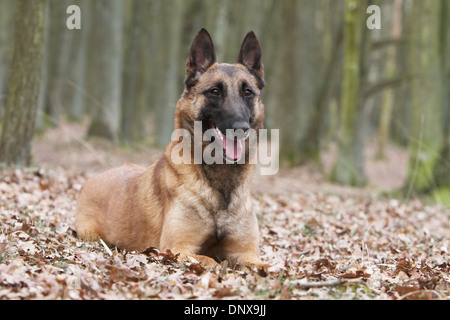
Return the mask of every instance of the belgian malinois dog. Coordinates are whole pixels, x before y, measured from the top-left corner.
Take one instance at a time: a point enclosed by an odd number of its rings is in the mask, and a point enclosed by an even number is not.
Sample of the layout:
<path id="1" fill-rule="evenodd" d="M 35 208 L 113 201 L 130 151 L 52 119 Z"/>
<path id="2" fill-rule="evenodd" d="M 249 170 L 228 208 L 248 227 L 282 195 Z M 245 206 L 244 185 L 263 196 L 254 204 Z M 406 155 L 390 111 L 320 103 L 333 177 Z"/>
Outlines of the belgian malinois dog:
<path id="1" fill-rule="evenodd" d="M 87 180 L 79 195 L 76 219 L 76 232 L 83 238 L 93 240 L 102 239 L 112 245 L 130 250 L 143 251 L 150 247 L 156 247 L 162 251 L 168 250 L 191 262 L 190 257 L 210 267 L 224 260 L 234 263 L 256 267 L 268 267 L 259 259 L 259 230 L 256 216 L 252 209 L 251 190 L 251 174 L 253 165 L 248 162 L 251 152 L 246 134 L 247 130 L 263 128 L 264 108 L 261 98 L 261 92 L 265 84 L 260 43 L 252 31 L 247 34 L 242 44 L 236 64 L 217 63 L 212 39 L 206 29 L 201 29 L 193 41 L 186 64 L 185 88 L 176 106 L 174 127 L 194 134 L 194 122 L 201 123 L 202 131 L 212 130 L 215 141 L 208 143 L 218 143 L 226 161 L 222 163 L 175 163 L 172 159 L 172 151 L 179 141 L 171 141 L 158 161 L 146 169 L 137 165 L 127 163 L 118 168 L 112 169 Z M 240 130 L 245 133 L 240 137 L 228 138 L 227 130 Z M 243 156 L 247 161 L 243 164 L 237 163 Z M 203 140 L 201 149 L 209 144 Z"/>

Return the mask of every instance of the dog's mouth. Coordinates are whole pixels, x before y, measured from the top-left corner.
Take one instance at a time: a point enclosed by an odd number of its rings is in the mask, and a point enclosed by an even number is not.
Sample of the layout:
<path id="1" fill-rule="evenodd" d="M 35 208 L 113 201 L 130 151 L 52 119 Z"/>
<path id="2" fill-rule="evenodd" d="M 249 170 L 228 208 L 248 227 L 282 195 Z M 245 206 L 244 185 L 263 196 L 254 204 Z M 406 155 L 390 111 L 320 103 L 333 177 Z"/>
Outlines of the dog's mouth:
<path id="1" fill-rule="evenodd" d="M 216 140 L 217 141 L 222 143 L 223 151 L 223 157 L 231 161 L 236 162 L 242 158 L 243 152 L 243 144 L 245 140 L 249 137 L 249 130 L 240 135 L 240 134 L 233 135 L 227 138 L 227 136 L 222 133 L 219 128 L 217 128 L 214 122 L 211 119 L 209 122 L 211 129 L 213 129 L 213 134 Z"/>

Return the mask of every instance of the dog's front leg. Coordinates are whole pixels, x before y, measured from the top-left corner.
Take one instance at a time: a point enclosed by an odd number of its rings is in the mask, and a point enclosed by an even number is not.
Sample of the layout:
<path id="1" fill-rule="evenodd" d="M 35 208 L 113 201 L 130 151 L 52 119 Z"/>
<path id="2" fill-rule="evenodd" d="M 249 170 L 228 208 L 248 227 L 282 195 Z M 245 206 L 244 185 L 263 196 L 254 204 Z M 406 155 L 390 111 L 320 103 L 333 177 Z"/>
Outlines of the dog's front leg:
<path id="1" fill-rule="evenodd" d="M 164 251 L 168 249 L 175 254 L 180 254 L 180 259 L 188 262 L 192 262 L 191 257 L 204 266 L 211 267 L 217 266 L 218 264 L 213 258 L 203 255 L 198 254 L 201 250 L 202 246 L 210 235 L 213 227 L 213 222 L 206 218 L 202 218 L 180 205 L 176 205 L 167 214 L 164 220 L 160 242 L 160 248 Z"/>
<path id="2" fill-rule="evenodd" d="M 165 238 L 163 233 L 162 240 L 160 246 L 164 252 L 168 249 L 175 254 L 179 254 L 179 258 L 183 261 L 188 262 L 193 262 L 192 258 L 199 263 L 204 266 L 209 267 L 214 267 L 219 264 L 212 258 L 204 255 L 196 254 L 199 252 L 200 246 L 194 236 L 188 236 L 185 231 L 183 234 L 175 235 L 170 239 Z"/>
<path id="3" fill-rule="evenodd" d="M 249 226 L 245 229 L 241 228 L 234 229 L 234 232 L 231 232 L 224 242 L 223 247 L 226 253 L 227 258 L 236 263 L 250 268 L 263 269 L 266 273 L 270 265 L 263 262 L 259 257 L 259 234 L 257 225 L 254 221 L 256 218 L 250 220 L 246 225 Z"/>
<path id="4" fill-rule="evenodd" d="M 211 267 L 211 268 L 215 267 L 219 265 L 215 260 L 207 256 L 203 255 L 194 254 L 188 253 L 184 253 L 180 252 L 180 258 L 184 261 L 189 262 L 193 262 L 191 258 L 196 259 L 194 260 L 206 267 Z"/>
<path id="5" fill-rule="evenodd" d="M 262 269 L 267 273 L 270 265 L 263 262 L 258 256 L 258 247 L 256 243 L 239 241 L 235 243 L 228 243 L 227 250 L 231 254 L 228 254 L 229 259 L 239 264 L 250 268 Z"/>

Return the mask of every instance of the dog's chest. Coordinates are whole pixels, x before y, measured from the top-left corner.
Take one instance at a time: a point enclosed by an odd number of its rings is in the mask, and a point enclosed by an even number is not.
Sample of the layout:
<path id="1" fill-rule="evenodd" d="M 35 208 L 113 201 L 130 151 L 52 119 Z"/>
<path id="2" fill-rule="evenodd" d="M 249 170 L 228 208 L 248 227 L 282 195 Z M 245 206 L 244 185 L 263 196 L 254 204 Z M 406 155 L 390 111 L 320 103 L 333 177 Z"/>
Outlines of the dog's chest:
<path id="1" fill-rule="evenodd" d="M 220 202 L 208 207 L 201 208 L 205 221 L 209 222 L 205 224 L 210 227 L 209 233 L 211 238 L 212 238 L 218 243 L 222 242 L 233 233 L 242 228 L 245 228 L 244 224 L 252 210 L 250 197 L 241 197 L 233 195 L 230 200 L 229 204 L 225 209 Z"/>
<path id="2" fill-rule="evenodd" d="M 232 233 L 237 229 L 246 227 L 242 225 L 252 210 L 250 191 L 243 186 L 237 188 L 228 195 L 227 204 L 225 205 L 220 191 L 205 184 L 201 188 L 194 185 L 187 187 L 183 193 L 188 196 L 180 199 L 179 203 L 184 208 L 182 212 L 189 215 L 190 222 L 196 221 L 195 224 L 202 227 L 201 233 L 207 238 L 206 242 L 212 242 L 221 243 Z"/>
<path id="3" fill-rule="evenodd" d="M 225 242 L 229 238 L 233 231 L 233 227 L 234 223 L 233 215 L 226 211 L 218 211 L 215 213 L 210 215 L 204 219 L 204 225 L 206 228 L 203 239 L 201 242 L 198 254 L 202 254 L 216 258 L 220 258 L 223 254 L 222 247 Z"/>

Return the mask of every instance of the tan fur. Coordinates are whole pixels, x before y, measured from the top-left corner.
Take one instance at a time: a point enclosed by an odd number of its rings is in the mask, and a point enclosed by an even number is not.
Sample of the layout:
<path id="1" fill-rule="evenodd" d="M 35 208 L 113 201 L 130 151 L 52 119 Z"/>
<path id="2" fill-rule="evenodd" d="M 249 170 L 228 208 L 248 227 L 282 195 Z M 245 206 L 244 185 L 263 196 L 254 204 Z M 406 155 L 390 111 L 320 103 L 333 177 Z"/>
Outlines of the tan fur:
<path id="1" fill-rule="evenodd" d="M 225 259 L 242 264 L 250 264 L 259 267 L 264 266 L 259 257 L 258 239 L 259 235 L 257 219 L 252 209 L 250 186 L 252 165 L 218 165 L 213 168 L 198 164 L 174 164 L 171 159 L 171 150 L 178 142 L 173 141 L 167 146 L 163 156 L 147 169 L 133 164 L 127 163 L 120 167 L 105 172 L 87 181 L 79 194 L 76 219 L 76 230 L 81 237 L 91 240 L 102 239 L 112 245 L 130 250 L 143 251 L 149 247 L 156 247 L 163 251 L 169 249 L 174 253 L 179 253 L 183 259 L 193 258 L 206 265 L 213 265 Z M 197 117 L 204 102 L 200 92 L 219 79 L 226 82 L 232 89 L 236 82 L 236 77 L 247 80 L 255 90 L 259 90 L 255 78 L 240 64 L 233 65 L 239 69 L 232 77 L 222 70 L 228 65 L 215 63 L 199 79 L 194 88 L 183 93 L 176 107 L 175 118 L 175 128 L 185 128 L 193 133 L 193 122 Z M 261 128 L 264 116 L 263 105 L 258 96 L 252 128 Z M 228 203 L 224 205 L 219 187 L 232 182 L 236 183 Z M 239 172 L 237 179 L 227 181 L 226 177 Z"/>

